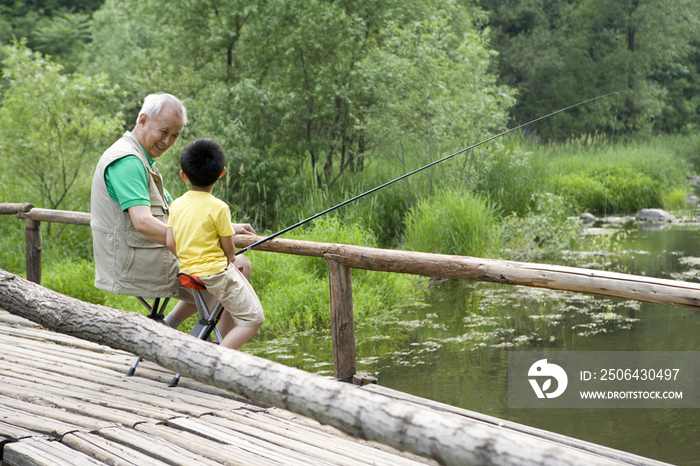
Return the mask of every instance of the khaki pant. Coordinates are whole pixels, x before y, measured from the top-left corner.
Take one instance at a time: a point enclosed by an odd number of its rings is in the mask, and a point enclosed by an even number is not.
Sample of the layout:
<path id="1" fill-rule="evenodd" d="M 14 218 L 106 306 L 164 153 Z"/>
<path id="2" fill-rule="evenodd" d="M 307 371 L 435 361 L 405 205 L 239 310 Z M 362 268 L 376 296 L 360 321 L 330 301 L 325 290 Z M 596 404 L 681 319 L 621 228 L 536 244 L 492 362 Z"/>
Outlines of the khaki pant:
<path id="1" fill-rule="evenodd" d="M 206 287 L 208 292 L 217 298 L 232 317 L 237 326 L 255 326 L 263 323 L 265 319 L 262 307 L 258 298 L 254 290 L 248 281 L 243 275 L 233 264 L 229 264 L 226 270 L 218 274 L 203 277 L 199 277 Z"/>

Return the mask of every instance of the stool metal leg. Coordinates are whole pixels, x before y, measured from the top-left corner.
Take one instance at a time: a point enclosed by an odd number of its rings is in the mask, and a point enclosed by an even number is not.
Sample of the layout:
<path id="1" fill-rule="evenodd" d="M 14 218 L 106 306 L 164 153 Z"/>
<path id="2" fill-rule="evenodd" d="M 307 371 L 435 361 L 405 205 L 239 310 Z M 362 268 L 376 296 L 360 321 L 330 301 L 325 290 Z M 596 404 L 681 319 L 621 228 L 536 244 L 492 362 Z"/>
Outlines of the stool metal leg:
<path id="1" fill-rule="evenodd" d="M 193 290 L 195 302 L 200 318 L 199 322 L 192 331 L 192 335 L 199 339 L 207 341 L 213 332 L 217 344 L 222 342 L 222 338 L 217 327 L 223 309 L 223 305 L 218 301 L 213 310 L 209 312 L 207 304 L 198 290 Z M 179 373 L 174 376 L 168 387 L 176 387 L 181 377 Z"/>
<path id="2" fill-rule="evenodd" d="M 136 297 L 150 312 L 148 318 L 155 320 L 158 322 L 164 323 L 164 312 L 169 302 L 170 297 L 164 298 L 163 305 L 160 305 L 160 298 L 155 298 L 152 305 L 149 305 L 145 299 L 141 297 Z M 126 375 L 128 377 L 133 376 L 135 373 L 137 367 L 141 360 L 141 356 L 137 356 L 132 364 L 132 365 Z"/>

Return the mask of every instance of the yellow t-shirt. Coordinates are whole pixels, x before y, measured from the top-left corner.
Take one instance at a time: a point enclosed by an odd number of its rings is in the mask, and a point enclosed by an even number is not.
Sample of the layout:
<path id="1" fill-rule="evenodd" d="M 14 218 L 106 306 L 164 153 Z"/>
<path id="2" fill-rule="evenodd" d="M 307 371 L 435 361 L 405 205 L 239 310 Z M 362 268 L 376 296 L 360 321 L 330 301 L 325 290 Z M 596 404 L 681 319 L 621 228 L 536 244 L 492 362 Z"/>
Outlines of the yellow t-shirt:
<path id="1" fill-rule="evenodd" d="M 231 223 L 231 217 L 229 208 L 225 203 L 209 193 L 196 191 L 189 191 L 172 203 L 170 209 L 168 227 L 172 227 L 179 261 L 180 271 L 197 276 L 210 276 L 221 272 L 228 266 L 228 261 L 220 243 L 219 237 L 232 236 L 234 232 Z"/>

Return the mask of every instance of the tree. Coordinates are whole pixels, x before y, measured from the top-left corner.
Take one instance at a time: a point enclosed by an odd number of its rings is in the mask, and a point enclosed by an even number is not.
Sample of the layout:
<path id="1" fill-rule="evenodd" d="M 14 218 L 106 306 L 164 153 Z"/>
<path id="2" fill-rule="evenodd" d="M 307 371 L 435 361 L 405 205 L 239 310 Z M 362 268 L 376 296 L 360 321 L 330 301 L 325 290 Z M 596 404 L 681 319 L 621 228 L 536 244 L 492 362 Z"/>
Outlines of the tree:
<path id="1" fill-rule="evenodd" d="M 104 76 L 92 77 L 61 74 L 62 67 L 29 50 L 21 43 L 4 49 L 6 54 L 4 76 L 9 82 L 0 111 L 0 149 L 4 155 L 5 170 L 12 174 L 15 183 L 29 183 L 41 197 L 41 204 L 50 209 L 80 207 L 85 210 L 90 179 L 95 162 L 104 149 L 114 140 L 122 126 L 121 114 L 109 114 L 120 94 L 118 88 L 110 86 Z"/>
<path id="2" fill-rule="evenodd" d="M 693 51 L 693 41 L 697 35 L 700 1 L 692 0 L 528 0 L 516 4 L 503 0 L 483 0 L 479 3 L 489 11 L 494 46 L 499 52 L 499 74 L 502 82 L 518 89 L 520 97 L 513 113 L 517 120 L 523 123 L 565 106 L 608 92 L 622 91 L 616 131 L 636 132 L 650 130 L 660 119 L 668 105 L 669 74 Z M 580 134 L 612 131 L 617 101 L 611 97 L 560 115 L 537 125 L 536 132 L 547 139 L 561 139 Z"/>
<path id="3" fill-rule="evenodd" d="M 395 155 L 401 163 L 404 173 L 408 171 L 405 160 L 405 147 L 423 147 L 427 153 L 422 164 L 434 161 L 459 142 L 465 146 L 503 124 L 506 118 L 505 110 L 514 102 L 507 87 L 496 85 L 494 76 L 488 72 L 491 56 L 485 35 L 472 28 L 465 28 L 464 24 L 472 24 L 470 17 L 460 19 L 461 31 L 457 28 L 454 19 L 461 10 L 453 5 L 455 11 L 443 10 L 418 22 L 404 24 L 390 23 L 385 32 L 387 36 L 382 45 L 373 51 L 363 65 L 366 81 L 376 83 L 376 102 L 370 110 L 367 125 L 370 134 L 383 143 L 382 148 Z M 432 168 L 429 193 L 433 192 Z"/>
<path id="4" fill-rule="evenodd" d="M 115 81 L 130 89 L 135 103 L 148 92 L 165 91 L 181 96 L 193 115 L 183 139 L 206 136 L 218 139 L 228 152 L 228 178 L 216 188 L 218 194 L 250 219 L 274 220 L 276 201 L 298 200 L 304 188 L 330 189 L 340 180 L 362 170 L 370 158 L 376 155 L 383 136 L 378 128 L 396 123 L 377 109 L 398 105 L 408 91 L 414 104 L 425 85 L 423 73 L 432 73 L 437 76 L 429 88 L 438 97 L 427 105 L 444 108 L 440 117 L 427 118 L 434 129 L 439 121 L 453 128 L 425 139 L 425 131 L 417 139 L 422 144 L 430 141 L 436 155 L 438 138 L 465 137 L 464 125 L 474 129 L 474 134 L 503 123 L 503 109 L 511 99 L 486 76 L 490 56 L 484 34 L 479 34 L 474 27 L 477 16 L 460 1 L 380 0 L 158 0 L 108 0 L 93 19 L 93 39 L 88 52 L 91 58 L 84 70 L 108 72 Z M 400 84 L 392 81 L 403 59 L 410 77 Z M 402 39 L 417 42 L 413 45 L 400 46 Z M 383 57 L 391 60 L 393 65 L 382 66 Z M 175 172 L 171 156 L 167 166 Z"/>

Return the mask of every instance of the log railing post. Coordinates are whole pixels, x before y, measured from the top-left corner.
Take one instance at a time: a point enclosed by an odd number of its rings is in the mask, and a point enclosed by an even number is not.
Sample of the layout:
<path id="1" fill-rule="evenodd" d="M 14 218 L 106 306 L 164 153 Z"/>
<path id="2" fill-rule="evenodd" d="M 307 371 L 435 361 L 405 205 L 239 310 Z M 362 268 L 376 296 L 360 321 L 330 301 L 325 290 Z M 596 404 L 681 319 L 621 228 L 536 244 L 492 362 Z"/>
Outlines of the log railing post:
<path id="1" fill-rule="evenodd" d="M 354 314 L 352 294 L 352 288 L 351 269 L 344 266 L 337 261 L 337 256 L 333 254 L 327 254 L 323 256 L 328 261 L 329 272 L 330 304 L 334 370 L 334 375 L 337 379 L 351 383 L 356 372 L 356 355 Z"/>
<path id="2" fill-rule="evenodd" d="M 25 232 L 25 242 L 26 276 L 29 281 L 39 284 L 41 283 L 41 253 L 42 249 L 41 234 L 41 222 L 26 217 Z M 17 213 L 17 217 L 21 219 L 21 212 L 28 212 L 33 209 L 33 205 L 29 203 L 25 203 L 20 206 Z"/>

